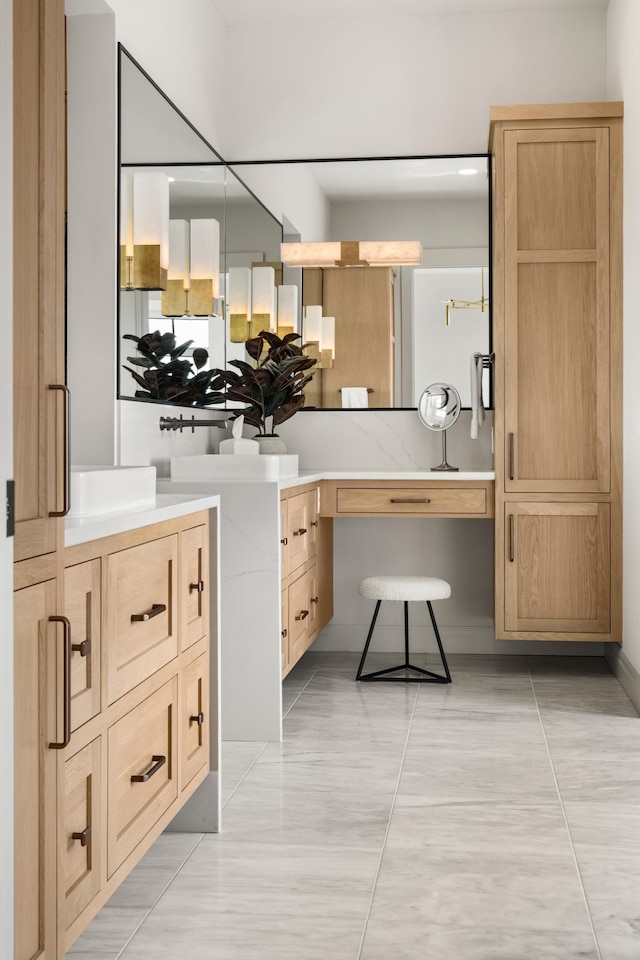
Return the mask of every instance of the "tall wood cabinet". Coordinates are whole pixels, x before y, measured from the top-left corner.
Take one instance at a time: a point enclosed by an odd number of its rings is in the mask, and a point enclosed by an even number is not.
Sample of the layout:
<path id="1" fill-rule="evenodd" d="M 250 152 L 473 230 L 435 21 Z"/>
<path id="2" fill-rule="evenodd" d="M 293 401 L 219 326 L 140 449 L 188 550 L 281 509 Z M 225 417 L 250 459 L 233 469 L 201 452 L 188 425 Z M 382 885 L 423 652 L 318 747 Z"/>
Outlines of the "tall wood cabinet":
<path id="1" fill-rule="evenodd" d="M 492 108 L 491 149 L 494 159 L 494 255 L 493 274 L 495 369 L 496 533 L 496 637 L 612 641 L 621 640 L 621 382 L 622 104 L 585 104 Z"/>

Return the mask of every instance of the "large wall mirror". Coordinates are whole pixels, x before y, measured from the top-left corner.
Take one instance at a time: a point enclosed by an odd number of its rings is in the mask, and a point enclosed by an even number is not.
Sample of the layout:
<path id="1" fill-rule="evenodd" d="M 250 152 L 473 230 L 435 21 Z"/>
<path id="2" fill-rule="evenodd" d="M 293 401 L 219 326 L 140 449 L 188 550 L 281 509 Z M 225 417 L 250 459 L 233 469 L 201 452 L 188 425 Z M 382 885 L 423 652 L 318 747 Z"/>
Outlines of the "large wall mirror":
<path id="1" fill-rule="evenodd" d="M 464 407 L 470 407 L 472 355 L 491 353 L 490 290 L 490 161 L 487 155 L 444 157 L 226 163 L 124 49 L 120 47 L 119 397 L 184 405 L 211 406 L 222 404 L 209 373 L 233 360 L 249 360 L 243 343 L 265 328 L 281 334 L 297 332 L 319 363 L 305 392 L 305 409 L 415 408 L 427 383 L 444 380 L 457 386 Z M 411 240 L 412 260 L 376 258 L 363 250 Z M 336 252 L 327 259 L 305 259 L 307 250 L 319 246 Z M 491 406 L 490 366 L 483 374 L 485 408 Z"/>

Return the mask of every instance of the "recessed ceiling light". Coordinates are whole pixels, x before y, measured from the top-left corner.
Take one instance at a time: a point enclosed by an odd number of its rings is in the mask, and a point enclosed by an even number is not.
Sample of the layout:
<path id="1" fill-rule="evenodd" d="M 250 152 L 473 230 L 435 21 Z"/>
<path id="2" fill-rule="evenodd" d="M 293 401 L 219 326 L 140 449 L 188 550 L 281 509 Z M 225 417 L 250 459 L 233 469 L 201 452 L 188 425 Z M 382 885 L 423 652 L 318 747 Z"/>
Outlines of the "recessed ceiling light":
<path id="1" fill-rule="evenodd" d="M 471 168 L 464 168 L 458 171 L 460 175 L 472 175 L 478 173 L 477 169 Z"/>
<path id="2" fill-rule="evenodd" d="M 175 178 L 173 177 L 168 177 L 168 180 L 171 184 L 171 182 L 175 182 Z M 465 171 L 468 172 L 476 172 L 474 171 Z M 462 172 L 464 171 L 459 171 Z"/>

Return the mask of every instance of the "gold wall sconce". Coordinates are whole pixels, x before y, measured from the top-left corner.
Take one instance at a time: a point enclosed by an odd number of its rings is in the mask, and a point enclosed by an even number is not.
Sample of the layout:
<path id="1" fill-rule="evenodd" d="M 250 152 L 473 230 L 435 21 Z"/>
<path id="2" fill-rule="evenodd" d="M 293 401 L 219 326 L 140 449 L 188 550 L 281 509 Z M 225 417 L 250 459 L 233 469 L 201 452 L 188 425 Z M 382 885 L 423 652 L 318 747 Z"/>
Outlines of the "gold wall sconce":
<path id="1" fill-rule="evenodd" d="M 269 266 L 252 267 L 251 288 L 251 322 L 250 327 L 252 336 L 258 336 L 261 331 L 276 332 L 276 297 L 275 274 L 274 268 Z"/>
<path id="2" fill-rule="evenodd" d="M 209 316 L 213 314 L 213 300 L 220 297 L 220 225 L 216 219 L 194 219 L 189 222 L 182 220 L 171 220 L 169 224 L 169 263 L 167 289 L 162 295 L 162 313 L 166 316 Z"/>
<path id="3" fill-rule="evenodd" d="M 228 273 L 228 282 L 229 336 L 230 341 L 234 343 L 242 343 L 251 338 L 251 269 L 247 267 L 230 267 Z"/>
<path id="4" fill-rule="evenodd" d="M 314 267 L 319 268 L 369 266 L 398 266 L 409 265 L 418 266 L 422 264 L 422 246 L 420 241 L 329 241 L 331 242 L 285 243 L 281 245 L 282 262 L 289 267 Z"/>
<path id="5" fill-rule="evenodd" d="M 297 333 L 298 327 L 298 287 L 294 284 L 286 284 L 277 286 L 277 334 L 281 339 L 293 333 Z"/>
<path id="6" fill-rule="evenodd" d="M 169 264 L 169 178 L 158 170 L 123 174 L 121 184 L 120 265 L 121 287 L 125 289 L 156 290 L 166 290 Z"/>
<path id="7" fill-rule="evenodd" d="M 317 361 L 317 369 L 323 369 L 333 368 L 336 350 L 335 337 L 335 318 L 322 316 L 322 306 L 310 305 L 305 308 L 303 327 L 303 337 L 307 350 L 308 355 Z"/>
<path id="8" fill-rule="evenodd" d="M 451 299 L 446 301 L 442 301 L 445 305 L 445 324 L 449 327 L 451 320 L 451 310 L 478 310 L 484 312 L 488 310 L 488 298 L 485 294 L 484 269 L 481 269 L 481 297 L 478 301 L 473 301 L 457 299 Z"/>

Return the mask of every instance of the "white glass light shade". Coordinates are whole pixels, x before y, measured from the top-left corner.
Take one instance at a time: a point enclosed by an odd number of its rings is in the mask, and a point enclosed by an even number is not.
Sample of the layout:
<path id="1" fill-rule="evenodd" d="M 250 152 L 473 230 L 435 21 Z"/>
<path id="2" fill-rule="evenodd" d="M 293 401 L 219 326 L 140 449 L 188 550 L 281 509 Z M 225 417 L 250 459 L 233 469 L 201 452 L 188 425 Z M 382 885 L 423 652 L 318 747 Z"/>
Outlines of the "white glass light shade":
<path id="1" fill-rule="evenodd" d="M 190 274 L 191 280 L 212 280 L 213 286 L 212 297 L 216 299 L 220 297 L 220 223 L 214 219 L 191 219 L 191 239 Z"/>
<path id="2" fill-rule="evenodd" d="M 273 267 L 254 267 L 252 271 L 252 333 L 255 337 L 263 330 L 274 332 L 276 325 L 276 302 L 275 271 Z"/>
<path id="3" fill-rule="evenodd" d="M 157 171 L 134 172 L 133 197 L 133 238 L 135 246 L 160 246 L 159 260 L 161 268 L 167 271 L 169 264 L 169 181 L 166 175 Z"/>
<path id="4" fill-rule="evenodd" d="M 189 285 L 189 223 L 184 220 L 169 220 L 169 256 L 168 279 L 173 280 L 183 281 L 186 289 Z"/>
<path id="5" fill-rule="evenodd" d="M 311 305 L 305 308 L 304 322 L 303 327 L 303 341 L 320 344 L 322 336 L 322 306 Z"/>
<path id="6" fill-rule="evenodd" d="M 133 174 L 122 171 L 121 180 L 120 205 L 120 245 L 125 248 L 125 255 L 132 258 L 133 252 L 134 239 L 133 232 Z"/>
<path id="7" fill-rule="evenodd" d="M 307 243 L 281 243 L 281 260 L 286 266 L 295 267 L 333 267 L 341 257 L 341 242 L 311 242 Z"/>
<path id="8" fill-rule="evenodd" d="M 298 287 L 294 284 L 288 285 L 281 285 L 277 287 L 277 321 L 278 335 L 282 337 L 290 333 L 297 333 L 298 327 Z"/>
<path id="9" fill-rule="evenodd" d="M 230 267 L 228 274 L 229 281 L 228 288 L 230 338 L 231 342 L 244 342 L 250 337 L 251 279 L 251 269 L 243 267 Z"/>
<path id="10" fill-rule="evenodd" d="M 360 259 L 371 265 L 388 265 L 392 266 L 409 265 L 422 265 L 422 245 L 420 241 L 360 241 L 359 245 Z"/>
<path id="11" fill-rule="evenodd" d="M 335 317 L 322 317 L 321 331 L 320 348 L 322 355 L 326 352 L 330 354 L 332 359 L 335 358 Z"/>

